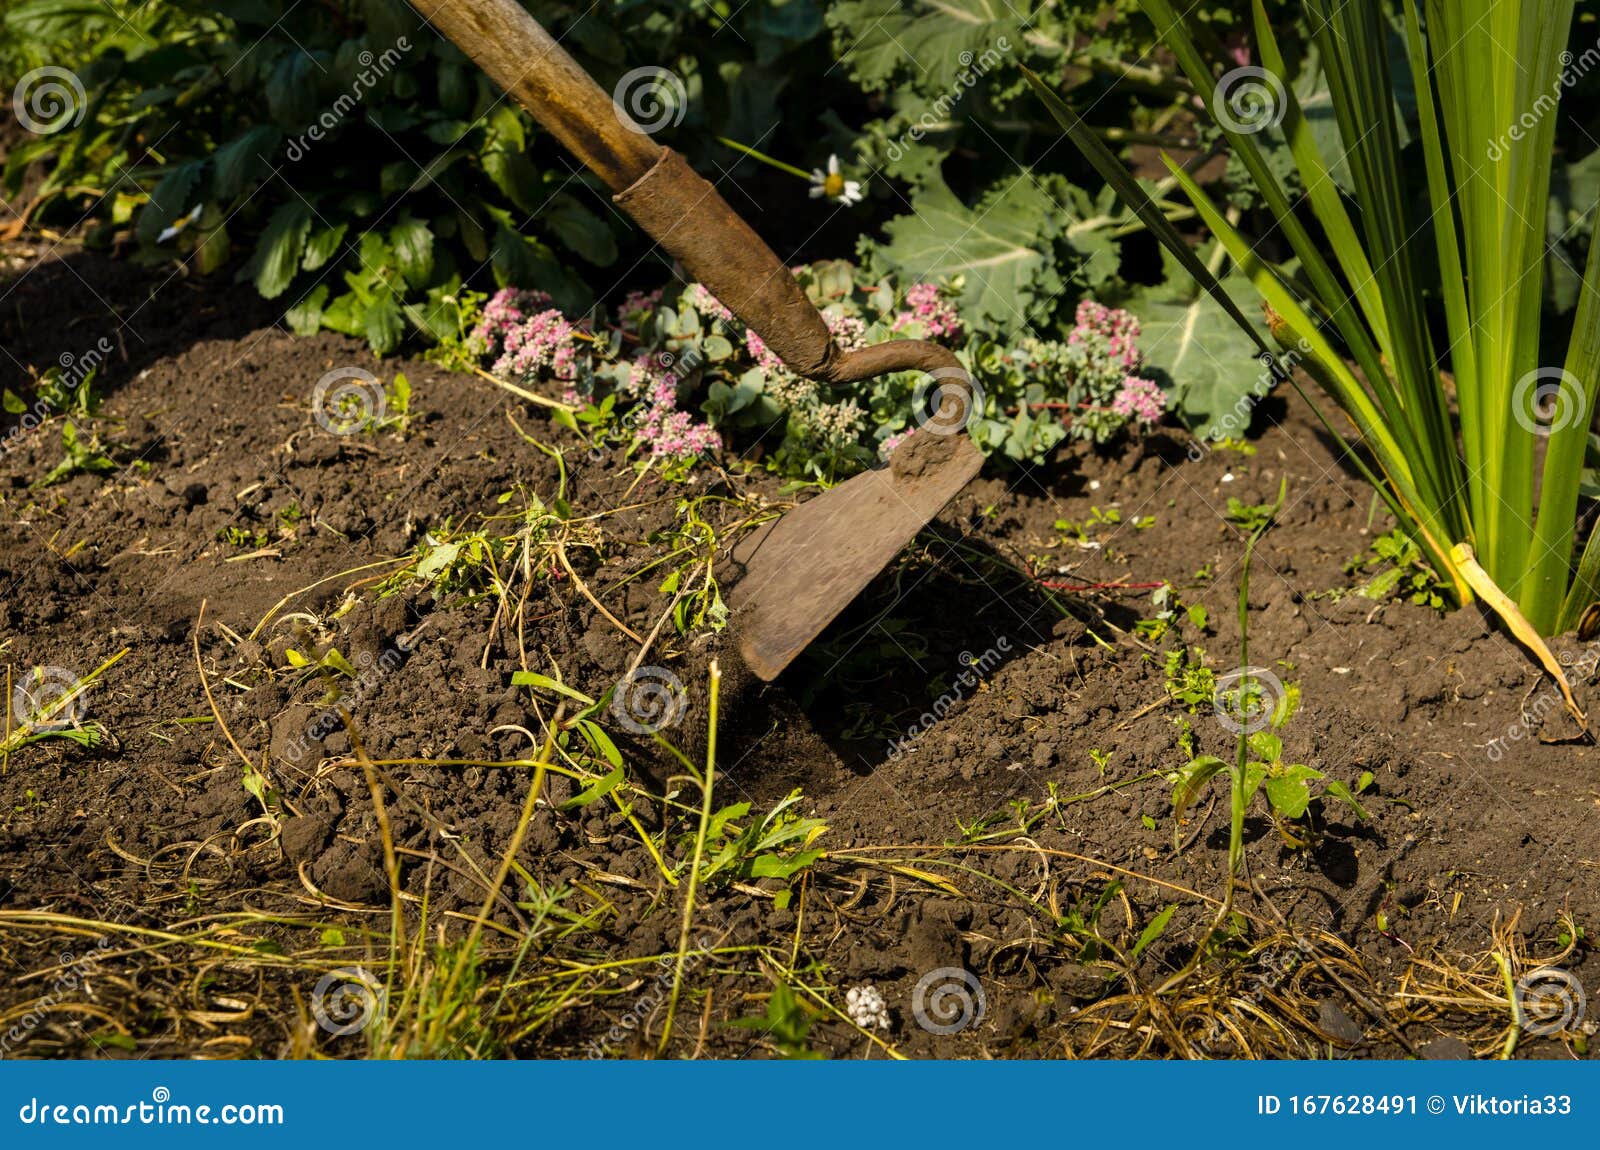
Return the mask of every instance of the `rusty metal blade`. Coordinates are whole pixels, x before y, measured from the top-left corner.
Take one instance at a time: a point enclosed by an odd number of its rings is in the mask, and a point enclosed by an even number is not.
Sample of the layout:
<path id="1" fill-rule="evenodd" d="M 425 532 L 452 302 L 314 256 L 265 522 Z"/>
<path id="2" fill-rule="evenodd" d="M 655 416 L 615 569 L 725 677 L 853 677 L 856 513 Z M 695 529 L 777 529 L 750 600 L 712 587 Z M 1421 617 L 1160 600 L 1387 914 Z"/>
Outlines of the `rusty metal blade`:
<path id="1" fill-rule="evenodd" d="M 984 458 L 965 434 L 939 435 L 919 431 L 896 450 L 889 464 L 857 476 L 796 509 L 735 548 L 730 600 L 739 650 L 750 670 L 762 680 L 773 680 L 945 506 L 979 472 Z"/>

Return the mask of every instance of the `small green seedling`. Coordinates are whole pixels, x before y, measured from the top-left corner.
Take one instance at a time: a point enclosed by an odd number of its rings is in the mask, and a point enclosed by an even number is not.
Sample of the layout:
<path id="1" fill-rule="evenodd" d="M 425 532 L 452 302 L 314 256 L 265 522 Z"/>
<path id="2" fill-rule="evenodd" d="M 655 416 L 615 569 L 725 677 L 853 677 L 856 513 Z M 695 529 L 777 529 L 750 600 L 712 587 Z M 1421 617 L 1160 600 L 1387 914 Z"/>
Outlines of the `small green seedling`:
<path id="1" fill-rule="evenodd" d="M 372 423 L 370 430 L 375 432 L 392 431 L 403 436 L 410 428 L 412 390 L 407 377 L 403 372 L 397 372 L 390 384 L 385 386 L 386 411 L 383 418 Z"/>
<path id="2" fill-rule="evenodd" d="M 1325 773 L 1305 764 L 1285 762 L 1280 733 L 1289 722 L 1298 706 L 1299 692 L 1291 686 L 1272 710 L 1268 728 L 1248 734 L 1248 755 L 1244 771 L 1241 810 L 1247 809 L 1258 792 L 1264 792 L 1278 829 L 1290 847 L 1298 850 L 1310 844 L 1311 834 L 1302 824 L 1313 798 L 1334 799 L 1348 805 L 1363 822 L 1370 817 L 1354 795 L 1372 781 L 1368 772 L 1354 790 L 1340 780 L 1327 780 Z M 1175 820 L 1180 820 L 1212 779 L 1231 768 L 1222 758 L 1201 754 L 1169 778 L 1173 785 L 1172 803 Z M 1266 704 L 1259 698 L 1240 700 L 1238 714 L 1260 714 Z M 1180 846 L 1181 829 L 1174 824 L 1174 849 Z M 1260 690 L 1259 682 L 1244 686 L 1241 693 Z"/>
<path id="3" fill-rule="evenodd" d="M 218 531 L 216 537 L 220 541 L 232 547 L 243 549 L 259 549 L 265 547 L 268 542 L 267 532 L 261 530 L 253 531 L 234 525 L 229 525 Z"/>
<path id="4" fill-rule="evenodd" d="M 1353 558 L 1345 567 L 1347 574 L 1372 576 L 1353 592 L 1364 598 L 1381 601 L 1393 596 L 1403 597 L 1412 603 L 1442 611 L 1446 609 L 1448 589 L 1425 557 L 1421 547 L 1401 530 L 1397 529 L 1374 540 L 1370 553 Z"/>
<path id="5" fill-rule="evenodd" d="M 1099 527 L 1119 525 L 1122 521 L 1121 511 L 1114 507 L 1102 509 L 1098 506 L 1093 506 L 1088 517 L 1082 520 L 1058 519 L 1054 524 L 1054 529 L 1061 534 L 1061 543 L 1073 545 L 1082 548 L 1096 548 L 1100 546 L 1091 539 Z"/>
<path id="6" fill-rule="evenodd" d="M 1167 652 L 1164 667 L 1165 683 L 1169 696 L 1194 711 L 1201 705 L 1212 703 L 1215 697 L 1217 684 L 1215 672 L 1207 665 L 1204 651 L 1197 647 L 1193 648 L 1183 646 Z"/>
<path id="7" fill-rule="evenodd" d="M 98 368 L 89 371 L 76 381 L 71 380 L 60 366 L 53 366 L 36 379 L 34 389 L 37 401 L 52 414 L 87 419 L 97 416 L 101 400 L 93 385 Z M 0 407 L 10 414 L 23 415 L 29 411 L 29 403 L 8 389 L 0 393 Z"/>
<path id="8" fill-rule="evenodd" d="M 821 1053 L 811 1050 L 806 1043 L 813 1021 L 806 1009 L 786 983 L 777 983 L 769 997 L 765 1016 L 736 1019 L 730 1025 L 760 1032 L 772 1045 L 783 1058 L 793 1060 L 815 1060 L 824 1057 Z"/>
<path id="9" fill-rule="evenodd" d="M 1245 534 L 1252 535 L 1265 527 L 1272 519 L 1278 508 L 1276 504 L 1249 505 L 1234 497 L 1228 497 L 1225 518 L 1236 526 Z"/>
<path id="10" fill-rule="evenodd" d="M 1204 631 L 1209 623 L 1209 613 L 1203 606 L 1196 604 L 1185 604 L 1178 599 L 1171 584 L 1165 584 L 1153 592 L 1151 600 L 1156 612 L 1151 618 L 1136 620 L 1134 632 L 1152 643 L 1159 643 L 1166 637 L 1181 615 L 1187 617 L 1189 624 L 1198 630 Z"/>
<path id="11" fill-rule="evenodd" d="M 39 487 L 48 487 L 80 473 L 106 474 L 119 470 L 120 465 L 107 454 L 97 434 L 90 432 L 86 438 L 70 418 L 63 424 L 62 433 L 64 457 L 39 483 Z"/>
<path id="12" fill-rule="evenodd" d="M 748 819 L 752 804 L 743 801 L 723 808 L 712 815 L 706 836 L 707 856 L 701 871 L 701 881 L 709 886 L 750 879 L 771 878 L 787 882 L 816 862 L 824 852 L 810 847 L 828 828 L 822 819 L 800 816 L 795 808 L 804 796 L 798 787 L 758 820 Z"/>
<path id="13" fill-rule="evenodd" d="M 51 739 L 65 739 L 88 749 L 101 744 L 108 737 L 105 728 L 97 722 L 81 723 L 76 718 L 77 701 L 113 666 L 129 652 L 124 648 L 89 673 L 63 690 L 54 693 L 35 710 L 20 713 L 12 706 L 15 700 L 29 698 L 29 691 L 8 691 L 4 707 L 3 724 L 0 728 L 0 766 L 8 762 L 10 755 L 25 747 Z M 26 673 L 23 683 L 41 681 L 43 669 L 33 669 Z M 7 686 L 13 685 L 9 667 L 5 677 Z"/>
<path id="14" fill-rule="evenodd" d="M 476 370 L 484 349 L 473 340 L 471 334 L 478 322 L 488 297 L 485 293 L 457 288 L 431 293 L 429 304 L 423 311 L 427 319 L 426 329 L 437 339 L 436 343 L 424 352 L 424 359 L 454 372 L 471 373 Z"/>
<path id="15" fill-rule="evenodd" d="M 359 678 L 358 673 L 345 656 L 335 647 L 330 647 L 323 655 L 314 658 L 294 648 L 286 648 L 284 654 L 289 666 L 304 673 L 301 678 L 301 682 L 315 675 L 321 675 L 327 683 L 328 693 L 326 701 L 330 703 L 336 701 L 340 694 L 339 684 L 342 678 L 353 681 Z M 246 788 L 251 789 L 247 771 Z"/>

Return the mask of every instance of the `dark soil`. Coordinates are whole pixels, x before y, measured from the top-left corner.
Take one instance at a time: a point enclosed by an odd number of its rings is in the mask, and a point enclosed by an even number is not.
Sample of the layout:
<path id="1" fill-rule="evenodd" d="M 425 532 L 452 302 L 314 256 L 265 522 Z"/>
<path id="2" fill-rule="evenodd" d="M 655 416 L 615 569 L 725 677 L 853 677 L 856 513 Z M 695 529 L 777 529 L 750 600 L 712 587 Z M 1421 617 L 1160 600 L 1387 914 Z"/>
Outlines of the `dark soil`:
<path id="1" fill-rule="evenodd" d="M 1253 452 L 1195 452 L 1177 432 L 1101 452 L 1074 448 L 1045 472 L 987 473 L 774 685 L 741 677 L 728 638 L 662 627 L 646 660 L 679 676 L 691 696 L 685 721 L 665 734 L 701 761 L 710 659 L 725 669 L 716 805 L 748 801 L 759 815 L 800 787 L 800 812 L 826 821 L 822 858 L 793 885 L 755 877 L 701 891 L 694 932 L 719 948 L 715 960 L 691 961 L 669 1054 L 767 1055 L 779 1033 L 725 1024 L 764 1013 L 779 975 L 811 989 L 809 1047 L 836 1057 L 883 1057 L 883 1050 L 819 1005 L 871 982 L 889 1005 L 888 1043 L 907 1056 L 1498 1053 L 1509 1016 L 1491 949 L 1533 970 L 1569 927 L 1600 924 L 1600 758 L 1558 706 L 1532 660 L 1473 609 L 1453 613 L 1353 596 L 1345 564 L 1388 528 L 1299 403 L 1273 403 Z M 97 749 L 54 740 L 17 751 L 0 781 L 0 1009 L 8 1054 L 359 1055 L 365 1048 L 306 1021 L 319 971 L 384 962 L 390 900 L 378 815 L 349 734 L 323 716 L 325 683 L 290 670 L 285 649 L 336 647 L 366 674 L 347 705 L 364 754 L 387 765 L 379 778 L 411 932 L 460 939 L 516 830 L 530 771 L 480 764 L 534 756 L 553 698 L 510 683 L 516 669 L 552 675 L 597 698 L 628 670 L 639 648 L 555 566 L 523 587 L 522 635 L 496 604 L 411 584 L 380 598 L 377 583 L 428 534 L 557 497 L 558 465 L 518 432 L 565 450 L 572 515 L 605 515 L 568 559 L 617 621 L 645 636 L 668 604 L 650 535 L 673 527 L 677 500 L 702 493 L 781 503 L 769 476 L 701 468 L 687 487 L 639 473 L 614 451 L 592 459 L 572 435 L 489 384 L 418 361 L 380 363 L 344 337 L 290 338 L 252 294 L 40 244 L 10 248 L 0 313 L 0 382 L 28 398 L 29 374 L 111 339 L 98 430 L 119 470 L 34 486 L 62 457 L 59 419 L 28 431 L 8 415 L 0 464 L 0 651 L 15 676 L 40 665 L 83 674 L 128 648 L 89 695 L 86 715 L 111 734 Z M 683 904 L 614 803 L 559 809 L 579 788 L 558 777 L 537 811 L 494 912 L 480 975 L 494 987 L 534 923 L 527 883 L 566 891 L 582 926 L 540 938 L 499 1006 L 506 1052 L 521 1056 L 650 1053 L 666 1014 L 653 961 L 562 980 L 562 971 L 674 952 Z M 1237 600 L 1244 535 L 1224 517 L 1228 499 L 1269 504 L 1286 476 L 1289 502 L 1257 552 L 1249 595 L 1249 661 L 1300 687 L 1304 705 L 1283 732 L 1286 754 L 1352 786 L 1369 771 L 1365 822 L 1334 801 L 1313 804 L 1306 846 L 1294 849 L 1258 800 L 1246 825 L 1250 885 L 1187 989 L 1136 1005 L 1192 957 L 1223 891 L 1229 805 L 1220 784 L 1191 811 L 1175 853 L 1167 773 L 1184 765 L 1186 727 L 1199 750 L 1231 759 L 1233 738 L 1211 710 L 1170 701 L 1162 661 L 1188 641 L 1222 674 L 1239 664 Z M 407 374 L 415 394 L 409 433 L 333 436 L 313 421 L 309 399 L 319 377 L 346 365 Z M 940 967 L 972 970 L 983 989 L 984 1017 L 948 1037 L 917 1025 L 912 988 Z M 699 805 L 681 767 L 648 739 L 612 729 L 639 790 Z M 1170 583 L 1207 617 L 1156 639 L 1134 627 L 1157 612 L 1149 589 L 1051 590 L 1017 570 L 1066 586 Z M 633 812 L 678 867 L 694 822 L 640 797 Z M 1252 989 L 1282 1029 L 1214 1023 Z M 1088 529 L 1090 548 L 1063 544 L 1057 520 L 1087 521 L 1095 507 L 1120 511 L 1121 523 Z M 1178 911 L 1129 975 L 1116 973 L 1146 926 L 1169 905 Z M 269 812 L 250 792 L 229 734 L 280 796 Z M 1577 1022 L 1566 1038 L 1522 1043 L 1521 1052 L 1562 1057 L 1584 1046 Z M 1595 991 L 1597 962 L 1581 945 L 1561 960 Z M 1299 945 L 1298 971 L 1271 977 L 1272 950 Z M 194 644 L 227 733 L 211 716 Z M 1044 816 L 1017 832 L 1017 802 Z"/>

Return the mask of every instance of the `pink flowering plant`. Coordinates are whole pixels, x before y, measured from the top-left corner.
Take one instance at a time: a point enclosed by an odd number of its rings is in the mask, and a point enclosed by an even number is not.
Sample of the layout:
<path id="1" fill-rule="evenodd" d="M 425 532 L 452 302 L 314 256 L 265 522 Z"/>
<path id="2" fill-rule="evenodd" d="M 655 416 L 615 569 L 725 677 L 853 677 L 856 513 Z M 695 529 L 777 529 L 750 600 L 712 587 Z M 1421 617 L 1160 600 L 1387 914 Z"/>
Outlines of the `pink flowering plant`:
<path id="1" fill-rule="evenodd" d="M 836 390 L 795 375 L 711 293 L 698 283 L 625 297 L 609 322 L 594 324 L 564 315 L 543 293 L 505 289 L 486 302 L 468 341 L 493 374 L 518 384 L 555 391 L 583 411 L 568 422 L 593 438 L 623 442 L 637 457 L 678 473 L 727 442 L 787 477 L 833 481 L 875 464 L 918 426 L 919 373 L 907 372 Z M 842 348 L 853 349 L 895 338 L 933 339 L 952 348 L 972 372 L 983 399 L 967 429 L 986 454 L 1038 464 L 1069 436 L 1104 444 L 1125 431 L 1146 428 L 1162 420 L 1169 401 L 1161 388 L 1142 374 L 1138 322 L 1130 313 L 1085 300 L 1062 339 L 1032 335 L 1005 343 L 969 329 L 956 305 L 962 284 L 918 282 L 900 289 L 889 276 L 871 277 L 848 261 L 826 261 L 792 270 Z"/>
<path id="2" fill-rule="evenodd" d="M 592 436 L 622 430 L 631 450 L 671 471 L 681 471 L 698 458 L 721 447 L 720 435 L 683 405 L 687 389 L 669 354 L 633 343 L 632 354 L 624 354 L 627 331 L 655 314 L 661 293 L 632 293 L 622 302 L 620 325 L 599 333 L 563 314 L 545 293 L 506 288 L 488 300 L 468 340 L 470 348 L 489 362 L 490 373 L 523 386 L 556 385 L 564 402 L 584 407 L 582 419 Z M 570 420 L 572 428 L 580 430 L 578 418 Z"/>

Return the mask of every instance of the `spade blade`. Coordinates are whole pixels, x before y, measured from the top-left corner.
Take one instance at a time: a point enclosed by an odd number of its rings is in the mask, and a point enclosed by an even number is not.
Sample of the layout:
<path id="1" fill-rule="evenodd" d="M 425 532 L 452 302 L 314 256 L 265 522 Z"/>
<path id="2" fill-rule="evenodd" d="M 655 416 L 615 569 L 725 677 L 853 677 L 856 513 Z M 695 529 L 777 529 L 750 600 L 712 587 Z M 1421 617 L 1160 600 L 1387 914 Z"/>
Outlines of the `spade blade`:
<path id="1" fill-rule="evenodd" d="M 896 556 L 980 470 L 984 458 L 965 434 L 941 435 L 921 431 L 913 435 L 895 451 L 889 464 L 859 475 L 790 512 L 733 549 L 734 583 L 729 595 L 739 649 L 749 669 L 762 680 L 773 680 Z"/>

